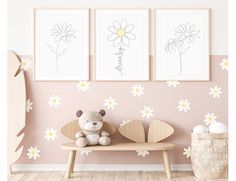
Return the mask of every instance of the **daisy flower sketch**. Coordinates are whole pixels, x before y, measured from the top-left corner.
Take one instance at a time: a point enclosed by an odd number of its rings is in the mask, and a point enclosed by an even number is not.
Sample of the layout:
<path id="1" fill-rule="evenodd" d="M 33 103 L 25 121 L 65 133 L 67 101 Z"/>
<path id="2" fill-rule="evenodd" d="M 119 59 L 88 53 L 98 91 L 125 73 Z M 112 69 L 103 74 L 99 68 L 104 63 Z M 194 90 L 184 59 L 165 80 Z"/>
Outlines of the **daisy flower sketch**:
<path id="1" fill-rule="evenodd" d="M 142 110 L 139 112 L 143 115 L 141 116 L 148 119 L 152 117 L 153 117 L 153 113 L 154 111 L 151 107 L 147 106 L 144 106 L 143 110 Z"/>
<path id="2" fill-rule="evenodd" d="M 59 64 L 59 60 L 64 54 L 68 47 L 68 44 L 72 42 L 72 39 L 76 39 L 76 37 L 75 35 L 77 31 L 73 29 L 72 30 L 72 25 L 67 23 L 59 23 L 55 25 L 54 25 L 52 29 L 51 30 L 51 34 L 50 34 L 53 39 L 55 46 L 48 44 L 47 45 L 50 51 L 54 54 L 55 54 L 55 58 L 57 74 L 58 76 L 60 73 Z"/>
<path id="3" fill-rule="evenodd" d="M 216 122 L 217 116 L 213 113 L 208 113 L 205 115 L 205 119 L 203 120 L 207 126 L 208 125 L 209 125 L 215 122 Z"/>
<path id="4" fill-rule="evenodd" d="M 26 112 L 31 112 L 29 111 L 33 109 L 32 104 L 33 106 L 33 101 L 32 103 L 30 99 L 27 99 L 26 104 Z"/>
<path id="5" fill-rule="evenodd" d="M 132 32 L 134 29 L 135 28 L 133 24 L 128 24 L 128 23 L 127 19 L 122 19 L 120 22 L 116 20 L 114 21 L 113 21 L 112 25 L 109 26 L 108 29 L 111 33 L 108 38 L 108 40 L 113 42 L 113 46 L 116 47 L 124 47 L 124 46 L 128 47 L 130 45 L 130 41 L 136 39 L 136 37 Z"/>
<path id="6" fill-rule="evenodd" d="M 187 158 L 191 157 L 191 153 L 192 155 L 191 151 L 192 153 L 191 148 L 189 145 L 188 148 L 184 148 L 183 156 L 184 155 L 186 155 Z"/>
<path id="7" fill-rule="evenodd" d="M 36 147 L 32 147 L 32 145 L 28 150 L 27 155 L 29 159 L 32 159 L 32 157 L 35 161 L 39 156 L 40 158 L 39 152 L 40 154 L 40 150 Z"/>
<path id="8" fill-rule="evenodd" d="M 121 76 L 123 75 L 123 71 L 124 67 L 123 63 L 124 59 L 125 48 L 130 46 L 130 44 L 131 40 L 135 40 L 136 39 L 136 35 L 133 32 L 135 28 L 136 27 L 132 24 L 129 24 L 127 20 L 128 19 L 123 19 L 120 21 L 118 20 L 114 20 L 110 26 L 108 27 L 109 35 L 107 39 L 107 40 L 112 42 L 112 46 L 115 48 L 117 48 L 117 52 L 115 52 L 115 56 L 118 58 L 117 63 L 114 68 L 114 69 L 118 71 Z"/>
<path id="9" fill-rule="evenodd" d="M 175 29 L 175 34 L 174 32 L 175 38 L 172 38 L 168 39 L 164 49 L 165 49 L 165 52 L 170 54 L 174 52 L 176 52 L 178 53 L 179 65 L 179 75 L 182 75 L 183 73 L 183 55 L 189 51 L 192 43 L 193 44 L 197 41 L 195 40 L 200 38 L 200 32 L 196 27 L 194 24 L 186 23 L 184 25 L 184 23 L 177 26 L 177 29 Z"/>
<path id="10" fill-rule="evenodd" d="M 134 84 L 136 85 L 132 86 L 131 94 L 134 96 L 136 96 L 141 97 L 144 93 L 144 87 L 140 84 Z"/>
<path id="11" fill-rule="evenodd" d="M 220 95 L 224 92 L 221 91 L 221 87 L 215 86 L 211 88 L 210 87 L 209 95 L 210 95 L 215 99 L 216 98 L 220 98 Z"/>
<path id="12" fill-rule="evenodd" d="M 49 141 L 51 140 L 54 141 L 57 137 L 57 130 L 56 130 L 53 128 L 47 128 L 45 132 L 45 136 L 44 136 L 48 142 Z"/>
<path id="13" fill-rule="evenodd" d="M 182 100 L 178 101 L 178 104 L 177 109 L 181 112 L 186 112 L 191 109 L 190 108 L 191 103 L 186 99 L 180 99 Z"/>

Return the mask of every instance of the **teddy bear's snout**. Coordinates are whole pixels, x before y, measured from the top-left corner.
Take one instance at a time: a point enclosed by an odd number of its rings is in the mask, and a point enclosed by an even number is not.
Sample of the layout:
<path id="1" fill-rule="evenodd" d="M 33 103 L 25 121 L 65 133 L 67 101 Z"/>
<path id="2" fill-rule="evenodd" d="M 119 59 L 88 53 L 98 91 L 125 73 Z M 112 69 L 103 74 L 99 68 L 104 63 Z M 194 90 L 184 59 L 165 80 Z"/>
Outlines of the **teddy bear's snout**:
<path id="1" fill-rule="evenodd" d="M 97 122 L 93 122 L 93 125 L 97 125 Z"/>

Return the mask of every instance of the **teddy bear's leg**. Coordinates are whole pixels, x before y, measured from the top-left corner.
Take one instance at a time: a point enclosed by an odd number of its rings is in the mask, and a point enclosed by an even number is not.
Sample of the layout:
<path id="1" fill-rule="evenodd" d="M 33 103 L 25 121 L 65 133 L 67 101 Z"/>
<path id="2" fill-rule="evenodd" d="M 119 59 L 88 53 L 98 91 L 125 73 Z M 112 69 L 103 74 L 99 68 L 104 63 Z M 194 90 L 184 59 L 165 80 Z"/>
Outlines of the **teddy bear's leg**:
<path id="1" fill-rule="evenodd" d="M 105 146 L 110 144 L 111 143 L 111 139 L 110 138 L 106 136 L 103 136 L 99 138 L 98 142 L 100 145 L 104 145 Z"/>
<path id="2" fill-rule="evenodd" d="M 87 146 L 88 143 L 86 138 L 82 137 L 78 138 L 76 141 L 76 145 L 80 147 L 84 147 Z"/>

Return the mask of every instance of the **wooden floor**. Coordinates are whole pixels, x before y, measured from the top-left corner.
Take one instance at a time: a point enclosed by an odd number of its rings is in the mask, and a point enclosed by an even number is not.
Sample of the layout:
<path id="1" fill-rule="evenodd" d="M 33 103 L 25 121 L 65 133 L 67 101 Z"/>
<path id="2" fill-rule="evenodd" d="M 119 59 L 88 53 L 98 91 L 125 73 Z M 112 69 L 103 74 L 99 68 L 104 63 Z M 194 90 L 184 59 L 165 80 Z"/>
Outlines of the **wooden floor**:
<path id="1" fill-rule="evenodd" d="M 173 179 L 168 179 L 166 178 L 166 174 L 163 172 L 145 172 L 141 171 L 125 172 L 114 172 L 110 171 L 108 172 L 77 172 L 73 173 L 73 177 L 70 179 L 64 179 L 63 176 L 64 176 L 64 172 L 21 172 L 15 173 L 9 176 L 9 181 L 64 181 L 68 180 L 75 181 L 227 181 L 227 179 L 215 179 L 209 180 L 203 179 L 205 180 L 198 179 L 194 177 L 192 172 L 172 172 Z"/>

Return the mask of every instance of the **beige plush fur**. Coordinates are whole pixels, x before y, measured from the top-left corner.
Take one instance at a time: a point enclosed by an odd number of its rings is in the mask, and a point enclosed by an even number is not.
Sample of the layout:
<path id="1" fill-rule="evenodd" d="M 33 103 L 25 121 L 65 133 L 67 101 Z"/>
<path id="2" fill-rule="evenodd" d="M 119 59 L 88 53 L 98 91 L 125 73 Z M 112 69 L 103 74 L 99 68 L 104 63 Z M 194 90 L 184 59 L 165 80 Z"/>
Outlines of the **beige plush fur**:
<path id="1" fill-rule="evenodd" d="M 75 136 L 77 138 L 76 142 L 77 146 L 82 147 L 84 147 L 88 145 L 98 145 L 96 144 L 103 145 L 109 145 L 111 142 L 111 140 L 109 136 L 109 133 L 103 130 L 101 130 L 103 125 L 103 116 L 105 116 L 105 112 L 104 110 L 100 110 L 99 112 L 92 111 L 83 113 L 80 109 L 76 113 L 77 117 L 79 117 L 78 123 L 81 129 L 81 131 L 77 132 Z"/>

